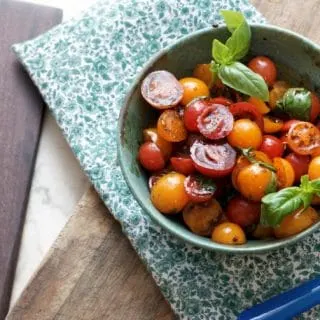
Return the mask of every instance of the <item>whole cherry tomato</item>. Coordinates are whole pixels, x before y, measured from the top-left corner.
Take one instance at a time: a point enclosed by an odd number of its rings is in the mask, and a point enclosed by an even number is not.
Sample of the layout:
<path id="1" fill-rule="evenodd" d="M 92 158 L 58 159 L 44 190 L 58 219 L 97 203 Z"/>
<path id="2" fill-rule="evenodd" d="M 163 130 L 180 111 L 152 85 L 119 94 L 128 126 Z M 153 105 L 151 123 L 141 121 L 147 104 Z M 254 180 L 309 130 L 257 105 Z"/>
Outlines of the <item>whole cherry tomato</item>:
<path id="1" fill-rule="evenodd" d="M 172 157 L 171 156 L 170 161 L 172 166 L 174 170 L 185 175 L 189 175 L 195 171 L 195 168 L 193 162 L 190 157 L 191 156 L 183 155 L 185 156 L 180 155 L 182 156 Z"/>
<path id="2" fill-rule="evenodd" d="M 277 76 L 277 71 L 276 67 L 274 63 L 270 58 L 263 56 L 258 56 L 254 58 L 248 63 L 248 67 L 253 71 L 258 74 L 262 76 L 262 77 L 266 82 L 269 86 L 272 86 L 276 80 Z"/>
<path id="3" fill-rule="evenodd" d="M 313 93 L 311 93 L 311 103 L 310 118 L 310 122 L 315 122 L 320 113 L 320 102 L 318 96 Z"/>
<path id="4" fill-rule="evenodd" d="M 296 153 L 291 153 L 284 158 L 288 161 L 289 161 L 293 168 L 295 173 L 295 182 L 299 182 L 302 175 L 303 175 L 307 174 L 310 160 L 310 158 L 309 156 L 294 154 Z"/>
<path id="5" fill-rule="evenodd" d="M 181 101 L 181 104 L 185 106 L 189 103 L 194 99 L 198 97 L 208 97 L 210 94 L 209 89 L 205 82 L 196 78 L 191 77 L 187 77 L 187 78 L 180 79 L 179 81 L 183 88 L 183 97 Z"/>
<path id="6" fill-rule="evenodd" d="M 264 137 L 263 135 L 262 143 L 259 150 L 267 154 L 271 159 L 277 157 L 281 157 L 284 151 L 284 147 L 280 139 L 270 135 L 265 135 Z"/>
<path id="7" fill-rule="evenodd" d="M 139 150 L 138 157 L 139 161 L 144 168 L 150 171 L 158 171 L 163 169 L 165 165 L 165 162 L 164 157 L 159 147 L 153 142 L 146 142 L 141 145 Z"/>
<path id="8" fill-rule="evenodd" d="M 264 124 L 264 132 L 267 133 L 275 133 L 281 131 L 284 124 L 283 121 L 277 118 L 268 116 L 264 116 L 263 118 Z"/>
<path id="9" fill-rule="evenodd" d="M 240 226 L 234 223 L 228 222 L 223 222 L 215 227 L 212 234 L 212 240 L 215 242 L 223 244 L 234 245 L 238 245 L 246 243 L 246 237 L 244 232 Z"/>
<path id="10" fill-rule="evenodd" d="M 277 180 L 277 185 L 279 189 L 285 188 L 289 187 L 293 185 L 295 180 L 295 172 L 293 167 L 289 161 L 285 159 L 279 157 L 275 157 L 273 160 L 273 164 L 277 171 L 276 170 Z"/>
<path id="11" fill-rule="evenodd" d="M 261 205 L 258 203 L 249 201 L 242 196 L 238 195 L 231 199 L 228 204 L 227 209 L 227 217 L 229 221 L 237 224 L 242 227 L 246 227 L 259 222 L 260 217 Z"/>
<path id="12" fill-rule="evenodd" d="M 213 79 L 212 72 L 210 69 L 210 64 L 198 64 L 194 70 L 193 73 L 193 77 L 194 77 L 203 81 L 209 88 L 211 87 L 213 83 Z"/>
<path id="13" fill-rule="evenodd" d="M 273 87 L 269 93 L 269 105 L 273 110 L 276 106 L 278 101 L 283 97 L 285 93 L 290 87 L 285 81 L 278 81 L 274 83 Z"/>
<path id="14" fill-rule="evenodd" d="M 308 171 L 309 179 L 312 180 L 316 179 L 320 179 L 320 156 L 316 156 L 318 157 L 313 158 L 309 165 Z"/>
<path id="15" fill-rule="evenodd" d="M 266 114 L 270 112 L 270 109 L 264 101 L 260 99 L 254 97 L 250 97 L 248 100 L 248 102 L 255 106 L 258 111 L 262 114 Z"/>

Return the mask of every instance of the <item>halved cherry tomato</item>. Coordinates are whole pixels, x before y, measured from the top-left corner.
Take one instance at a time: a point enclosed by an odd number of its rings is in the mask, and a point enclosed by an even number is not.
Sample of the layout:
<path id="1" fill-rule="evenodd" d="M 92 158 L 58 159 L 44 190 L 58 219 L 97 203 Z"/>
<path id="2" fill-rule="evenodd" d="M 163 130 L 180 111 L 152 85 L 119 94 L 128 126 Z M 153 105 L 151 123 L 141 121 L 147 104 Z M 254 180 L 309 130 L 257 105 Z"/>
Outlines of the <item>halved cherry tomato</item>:
<path id="1" fill-rule="evenodd" d="M 213 83 L 213 78 L 212 73 L 210 69 L 210 64 L 198 64 L 194 70 L 193 73 L 193 77 L 194 77 L 201 80 L 209 87 L 211 87 Z"/>
<path id="2" fill-rule="evenodd" d="M 279 189 L 289 187 L 293 185 L 295 180 L 295 174 L 294 169 L 290 162 L 287 160 L 279 157 L 275 157 L 273 160 L 273 164 L 277 171 L 276 173 L 277 177 L 277 184 Z"/>
<path id="3" fill-rule="evenodd" d="M 318 148 L 317 148 L 313 151 L 312 156 L 313 158 L 319 156 L 320 156 L 320 147 Z"/>
<path id="4" fill-rule="evenodd" d="M 258 203 L 252 202 L 239 195 L 231 199 L 228 204 L 227 209 L 227 216 L 228 220 L 241 226 L 242 227 L 246 227 L 259 222 L 260 217 L 261 205 Z"/>
<path id="5" fill-rule="evenodd" d="M 215 227 L 212 234 L 212 240 L 219 243 L 233 245 L 238 245 L 246 243 L 246 237 L 244 232 L 240 226 L 234 223 L 228 222 L 223 222 Z"/>
<path id="6" fill-rule="evenodd" d="M 297 123 L 301 121 L 299 120 L 291 119 L 293 120 L 289 120 L 285 122 L 284 122 L 283 126 L 281 130 L 282 132 L 286 133 L 290 130 L 291 126 L 295 125 Z"/>
<path id="7" fill-rule="evenodd" d="M 213 196 L 215 192 L 216 188 L 214 183 L 212 182 L 214 181 L 210 181 L 209 182 L 210 178 L 204 178 L 199 175 L 189 175 L 186 179 L 184 184 L 186 192 L 190 200 L 190 201 L 198 203 L 199 202 L 204 202 L 210 200 Z"/>
<path id="8" fill-rule="evenodd" d="M 249 61 L 248 66 L 251 70 L 260 75 L 266 82 L 269 86 L 272 86 L 276 80 L 277 76 L 277 71 L 276 66 L 273 61 L 269 58 L 264 56 L 258 56 Z"/>
<path id="9" fill-rule="evenodd" d="M 181 156 L 177 157 L 171 157 L 170 160 L 172 166 L 174 170 L 187 176 L 188 175 L 189 175 L 195 171 L 195 168 L 193 162 L 189 156 Z"/>
<path id="10" fill-rule="evenodd" d="M 302 122 L 302 121 L 293 125 L 292 125 L 288 133 L 288 144 L 291 149 L 298 154 L 305 155 L 310 155 L 314 152 L 316 148 L 320 147 L 320 130 L 316 126 L 309 122 Z"/>
<path id="11" fill-rule="evenodd" d="M 276 107 L 277 103 L 284 95 L 286 91 L 290 88 L 289 84 L 284 81 L 278 81 L 276 82 L 275 82 L 272 89 L 269 93 L 269 106 L 273 109 Z"/>
<path id="12" fill-rule="evenodd" d="M 212 99 L 203 98 L 199 98 L 193 100 L 186 106 L 184 114 L 184 124 L 188 131 L 193 132 L 199 132 L 197 121 L 198 117 L 200 116 L 204 109 L 210 105 L 211 105 L 210 100 Z"/>
<path id="13" fill-rule="evenodd" d="M 148 128 L 144 130 L 143 131 L 144 142 L 150 141 L 155 143 L 160 149 L 163 154 L 165 159 L 167 160 L 170 156 L 172 151 L 172 143 L 167 141 L 158 135 L 157 128 Z"/>
<path id="14" fill-rule="evenodd" d="M 144 168 L 150 171 L 155 171 L 162 170 L 165 166 L 165 160 L 163 155 L 159 147 L 153 142 L 145 142 L 140 146 L 138 156 L 139 161 Z"/>
<path id="15" fill-rule="evenodd" d="M 251 147 L 255 149 L 259 148 L 262 142 L 262 133 L 260 129 L 256 123 L 248 119 L 239 119 L 234 122 L 233 129 L 227 137 L 229 144 L 234 147 L 243 148 L 247 148 Z"/>
<path id="16" fill-rule="evenodd" d="M 264 126 L 262 114 L 257 110 L 255 106 L 248 102 L 238 102 L 233 104 L 232 104 L 229 109 L 230 111 L 233 115 L 235 119 L 242 118 L 248 118 L 255 122 L 259 127 L 262 132 L 264 127 Z"/>
<path id="17" fill-rule="evenodd" d="M 170 142 L 179 142 L 185 140 L 187 137 L 187 132 L 182 119 L 181 119 L 179 115 L 176 111 L 172 110 L 165 110 L 160 116 L 157 123 L 157 130 L 159 135 L 164 139 Z"/>
<path id="18" fill-rule="evenodd" d="M 177 105 L 181 101 L 183 97 L 183 87 L 175 77 L 174 75 L 167 71 L 162 70 L 160 71 L 155 71 L 147 75 L 143 81 L 141 87 L 141 93 L 144 99 L 152 106 L 158 109 L 165 109 L 170 108 Z"/>
<path id="19" fill-rule="evenodd" d="M 281 141 L 277 138 L 273 136 L 269 135 L 265 135 L 264 137 L 263 135 L 262 143 L 259 150 L 267 154 L 271 159 L 275 157 L 281 157 L 284 151 L 284 147 Z"/>
<path id="20" fill-rule="evenodd" d="M 229 105 L 234 104 L 232 103 L 234 102 L 229 99 L 222 96 L 220 96 L 218 97 L 212 98 L 210 99 L 212 103 L 219 104 L 226 106 L 231 106 Z"/>
<path id="21" fill-rule="evenodd" d="M 203 110 L 200 116 L 198 117 L 197 122 L 199 130 L 203 135 L 209 139 L 221 139 L 227 136 L 231 131 L 233 127 L 233 116 L 230 112 L 227 107 L 217 104 L 212 104 Z"/>
<path id="22" fill-rule="evenodd" d="M 302 175 L 303 175 L 307 174 L 310 160 L 310 158 L 309 156 L 294 154 L 296 153 L 290 153 L 289 155 L 284 158 L 288 161 L 289 161 L 293 168 L 295 173 L 295 182 L 299 182 Z"/>
<path id="23" fill-rule="evenodd" d="M 308 171 L 309 179 L 312 180 L 316 179 L 320 179 L 320 156 L 316 156 L 318 157 L 313 158 L 309 165 Z"/>
<path id="24" fill-rule="evenodd" d="M 195 142 L 190 149 L 191 157 L 197 170 L 201 173 L 207 176 L 215 178 L 225 176 L 231 173 L 236 161 L 236 153 L 234 149 L 227 143 L 221 144 L 211 144 L 205 143 Z"/>
<path id="25" fill-rule="evenodd" d="M 180 79 L 179 81 L 183 88 L 183 97 L 181 101 L 181 104 L 185 106 L 189 103 L 194 99 L 198 97 L 208 97 L 210 94 L 209 89 L 205 82 L 196 78 L 191 77 L 187 77 L 187 78 Z"/>
<path id="26" fill-rule="evenodd" d="M 270 109 L 264 101 L 260 99 L 254 97 L 250 97 L 248 100 L 248 102 L 255 106 L 258 111 L 262 114 L 266 114 L 270 112 Z"/>
<path id="27" fill-rule="evenodd" d="M 264 116 L 263 118 L 264 124 L 264 132 L 267 133 L 274 133 L 278 132 L 282 130 L 284 124 L 283 121 L 277 118 L 268 116 Z"/>
<path id="28" fill-rule="evenodd" d="M 311 103 L 310 118 L 310 122 L 315 122 L 320 113 L 320 103 L 319 99 L 317 95 L 313 93 L 311 93 Z"/>

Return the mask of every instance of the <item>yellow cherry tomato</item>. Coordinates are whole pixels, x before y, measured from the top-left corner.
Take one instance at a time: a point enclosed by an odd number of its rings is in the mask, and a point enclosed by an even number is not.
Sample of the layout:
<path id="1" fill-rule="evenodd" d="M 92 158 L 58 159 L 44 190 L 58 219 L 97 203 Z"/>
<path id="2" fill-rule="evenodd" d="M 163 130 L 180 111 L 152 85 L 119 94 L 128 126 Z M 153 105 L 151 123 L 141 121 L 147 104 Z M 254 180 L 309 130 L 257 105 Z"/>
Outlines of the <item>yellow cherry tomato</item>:
<path id="1" fill-rule="evenodd" d="M 185 191 L 184 184 L 186 178 L 184 175 L 177 173 L 174 172 L 166 174 L 157 180 L 151 189 L 151 200 L 154 206 L 161 212 L 165 214 L 174 214 L 182 211 L 188 202 L 188 197 Z"/>
<path id="2" fill-rule="evenodd" d="M 213 78 L 212 73 L 210 69 L 210 64 L 198 64 L 194 70 L 193 73 L 193 77 L 203 81 L 208 87 L 211 87 L 213 83 Z"/>
<path id="3" fill-rule="evenodd" d="M 295 173 L 293 168 L 290 162 L 285 159 L 279 157 L 275 157 L 273 160 L 273 164 L 277 171 L 276 170 L 278 188 L 280 189 L 289 187 L 293 185 L 294 183 L 295 177 Z"/>
<path id="4" fill-rule="evenodd" d="M 304 210 L 303 208 L 298 210 L 291 214 L 286 216 L 282 221 L 279 226 L 274 228 L 274 233 L 276 238 L 285 238 L 299 233 L 308 228 L 314 224 L 319 221 L 319 216 L 315 209 L 311 207 Z"/>
<path id="5" fill-rule="evenodd" d="M 264 116 L 263 118 L 264 124 L 264 132 L 267 133 L 275 133 L 281 131 L 284 125 L 284 122 L 281 120 L 277 118 L 272 117 L 272 118 L 268 116 Z"/>
<path id="6" fill-rule="evenodd" d="M 270 112 L 270 109 L 264 101 L 260 99 L 254 97 L 250 97 L 248 100 L 248 102 L 254 105 L 258 111 L 262 114 L 266 114 Z"/>
<path id="7" fill-rule="evenodd" d="M 269 93 L 269 105 L 271 109 L 273 109 L 275 108 L 277 103 L 284 95 L 286 91 L 290 88 L 289 84 L 284 81 L 278 81 L 274 83 L 273 87 Z"/>
<path id="8" fill-rule="evenodd" d="M 318 156 L 313 158 L 309 165 L 308 171 L 309 179 L 312 180 L 316 179 L 320 179 L 320 156 Z"/>
<path id="9" fill-rule="evenodd" d="M 191 77 L 187 77 L 187 78 L 180 79 L 179 81 L 183 88 L 183 97 L 181 103 L 181 104 L 185 106 L 194 99 L 198 97 L 208 97 L 210 94 L 209 89 L 206 83 L 196 78 Z"/>
<path id="10" fill-rule="evenodd" d="M 262 142 L 262 134 L 260 129 L 256 123 L 248 119 L 240 119 L 236 121 L 235 120 L 234 125 L 232 130 L 228 136 L 227 139 L 230 145 L 234 147 L 247 148 L 251 147 L 255 149 L 259 148 Z"/>
<path id="11" fill-rule="evenodd" d="M 191 203 L 184 208 L 183 213 L 183 217 L 184 221 L 191 231 L 196 234 L 204 236 L 211 236 L 214 226 L 222 215 L 222 209 L 220 205 L 217 200 L 213 199 L 209 201 L 202 203 Z"/>
<path id="12" fill-rule="evenodd" d="M 266 239 L 274 237 L 274 232 L 272 227 L 262 226 L 264 225 L 258 224 L 254 231 L 253 230 L 252 236 L 257 239 Z"/>
<path id="13" fill-rule="evenodd" d="M 216 226 L 213 231 L 212 236 L 212 240 L 219 243 L 224 244 L 234 245 L 238 245 L 246 243 L 246 237 L 244 232 L 240 226 L 236 224 L 229 222 L 225 222 Z"/>

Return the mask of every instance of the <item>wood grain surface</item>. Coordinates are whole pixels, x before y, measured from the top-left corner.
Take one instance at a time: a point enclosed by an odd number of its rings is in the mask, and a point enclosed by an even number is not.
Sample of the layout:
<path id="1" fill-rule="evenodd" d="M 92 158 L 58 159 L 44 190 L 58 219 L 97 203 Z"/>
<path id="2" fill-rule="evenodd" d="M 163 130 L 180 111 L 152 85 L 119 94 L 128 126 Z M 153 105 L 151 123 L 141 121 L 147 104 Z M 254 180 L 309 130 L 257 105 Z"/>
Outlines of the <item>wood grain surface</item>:
<path id="1" fill-rule="evenodd" d="M 75 212 L 40 268 L 25 290 L 10 314 L 7 320 L 49 320 L 54 319 L 65 320 L 128 319 L 132 320 L 173 319 L 173 314 L 149 275 L 121 231 L 120 227 L 100 201 L 98 195 L 91 189 L 83 198 Z M 253 4 L 265 15 L 270 23 L 294 30 L 320 43 L 320 33 L 318 27 L 317 11 L 319 13 L 320 0 L 305 0 L 301 8 L 302 1 L 278 0 L 252 0 Z"/>
<path id="2" fill-rule="evenodd" d="M 8 309 L 13 279 L 24 219 L 30 184 L 40 131 L 43 111 L 43 103 L 41 98 L 31 81 L 17 61 L 11 49 L 13 43 L 24 41 L 42 33 L 61 21 L 62 15 L 61 10 L 13 2 L 0 0 L 0 138 L 0 170 L 1 174 L 0 185 L 0 299 L 0 319 L 4 318 Z"/>

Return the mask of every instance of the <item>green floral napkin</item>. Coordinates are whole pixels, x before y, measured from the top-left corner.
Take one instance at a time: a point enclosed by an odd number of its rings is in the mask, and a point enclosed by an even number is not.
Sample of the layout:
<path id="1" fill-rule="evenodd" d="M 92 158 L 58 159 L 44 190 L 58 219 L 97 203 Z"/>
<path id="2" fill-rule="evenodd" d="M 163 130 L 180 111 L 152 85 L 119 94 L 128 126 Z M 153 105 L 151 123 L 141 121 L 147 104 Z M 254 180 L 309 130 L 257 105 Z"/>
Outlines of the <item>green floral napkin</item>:
<path id="1" fill-rule="evenodd" d="M 125 182 L 118 164 L 116 141 L 117 118 L 124 98 L 135 76 L 150 57 L 182 36 L 199 29 L 221 22 L 219 9 L 242 10 L 250 22 L 264 22 L 262 16 L 245 0 L 119 0 L 98 3 L 80 18 L 61 25 L 33 40 L 14 46 L 14 50 L 41 92 L 47 104 L 63 131 L 73 151 L 105 203 L 122 225 L 123 230 L 146 265 L 177 315 L 182 319 L 196 319 L 232 320 L 244 309 L 269 297 L 292 287 L 304 280 L 320 274 L 319 250 L 320 236 L 319 232 L 293 247 L 280 250 L 270 254 L 244 256 L 220 254 L 199 249 L 183 243 L 163 230 L 149 219 L 132 196 Z M 308 319 L 320 319 L 320 309 L 315 309 L 301 318 Z"/>

